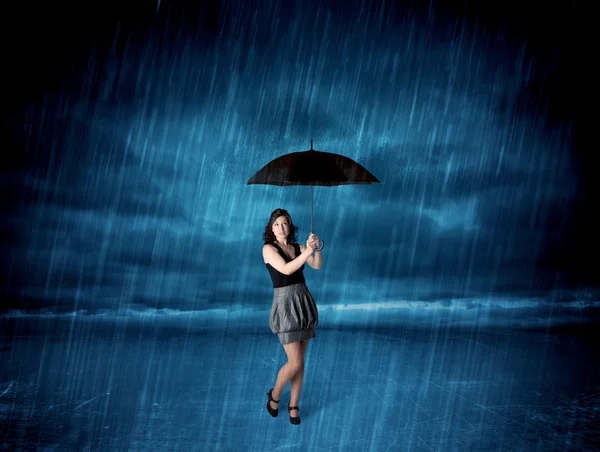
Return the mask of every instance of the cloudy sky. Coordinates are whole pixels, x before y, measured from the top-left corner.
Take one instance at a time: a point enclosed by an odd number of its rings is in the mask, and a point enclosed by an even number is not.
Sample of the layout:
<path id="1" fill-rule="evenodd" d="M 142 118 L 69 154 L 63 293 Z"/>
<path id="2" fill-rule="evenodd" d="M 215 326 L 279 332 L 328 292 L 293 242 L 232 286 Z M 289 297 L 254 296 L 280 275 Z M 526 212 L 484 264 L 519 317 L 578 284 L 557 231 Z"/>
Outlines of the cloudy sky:
<path id="1" fill-rule="evenodd" d="M 452 299 L 545 297 L 548 301 L 597 298 L 593 282 L 577 258 L 592 227 L 576 230 L 590 195 L 583 188 L 587 169 L 573 146 L 574 120 L 560 81 L 572 77 L 564 62 L 568 49 L 568 15 L 559 7 L 538 18 L 524 10 L 518 21 L 502 6 L 473 10 L 427 2 L 362 5 L 358 2 L 229 2 L 197 3 L 192 9 L 181 2 L 136 5 L 126 9 L 95 6 L 77 24 L 60 17 L 67 7 L 18 12 L 29 37 L 9 46 L 15 69 L 11 75 L 17 100 L 4 107 L 3 135 L 12 154 L 2 172 L 3 209 L 2 222 L 2 283 L 8 309 L 95 310 L 126 306 L 196 310 L 240 306 L 270 307 L 272 286 L 261 256 L 262 234 L 271 211 L 280 206 L 291 212 L 303 244 L 310 231 L 309 187 L 247 186 L 246 181 L 274 157 L 310 148 L 350 156 L 371 171 L 382 184 L 314 188 L 315 232 L 326 241 L 322 271 L 305 270 L 308 284 L 320 304 L 380 303 L 407 300 L 431 301 Z M 562 32 L 550 32 L 546 21 L 563 23 Z"/>

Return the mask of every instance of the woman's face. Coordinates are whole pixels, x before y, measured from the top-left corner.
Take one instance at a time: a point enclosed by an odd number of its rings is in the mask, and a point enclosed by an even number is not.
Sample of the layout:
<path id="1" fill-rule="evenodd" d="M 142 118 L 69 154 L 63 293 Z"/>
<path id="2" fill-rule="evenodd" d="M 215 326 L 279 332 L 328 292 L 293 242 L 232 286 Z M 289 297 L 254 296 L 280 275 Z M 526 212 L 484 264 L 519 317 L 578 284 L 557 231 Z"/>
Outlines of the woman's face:
<path id="1" fill-rule="evenodd" d="M 273 222 L 272 227 L 272 231 L 277 239 L 283 239 L 287 238 L 288 234 L 289 234 L 290 228 L 289 222 L 286 216 L 280 216 Z"/>

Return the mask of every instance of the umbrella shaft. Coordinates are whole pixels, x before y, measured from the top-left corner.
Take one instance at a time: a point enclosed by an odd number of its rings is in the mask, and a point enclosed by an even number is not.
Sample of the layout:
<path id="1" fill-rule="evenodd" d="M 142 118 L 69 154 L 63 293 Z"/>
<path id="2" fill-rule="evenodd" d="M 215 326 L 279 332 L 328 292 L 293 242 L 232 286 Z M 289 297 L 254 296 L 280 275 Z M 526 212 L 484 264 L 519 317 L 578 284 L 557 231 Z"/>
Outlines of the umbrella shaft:
<path id="1" fill-rule="evenodd" d="M 313 233 L 313 188 L 311 184 L 310 188 L 311 212 L 311 222 L 310 233 Z"/>

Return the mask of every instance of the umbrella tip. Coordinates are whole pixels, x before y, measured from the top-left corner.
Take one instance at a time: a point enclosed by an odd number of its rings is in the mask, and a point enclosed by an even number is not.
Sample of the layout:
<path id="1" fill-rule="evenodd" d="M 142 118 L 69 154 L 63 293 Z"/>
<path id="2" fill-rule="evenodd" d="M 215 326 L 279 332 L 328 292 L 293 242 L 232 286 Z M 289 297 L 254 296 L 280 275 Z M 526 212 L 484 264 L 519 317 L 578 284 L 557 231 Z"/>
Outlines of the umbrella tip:
<path id="1" fill-rule="evenodd" d="M 313 140 L 310 140 L 310 150 L 313 150 Z"/>

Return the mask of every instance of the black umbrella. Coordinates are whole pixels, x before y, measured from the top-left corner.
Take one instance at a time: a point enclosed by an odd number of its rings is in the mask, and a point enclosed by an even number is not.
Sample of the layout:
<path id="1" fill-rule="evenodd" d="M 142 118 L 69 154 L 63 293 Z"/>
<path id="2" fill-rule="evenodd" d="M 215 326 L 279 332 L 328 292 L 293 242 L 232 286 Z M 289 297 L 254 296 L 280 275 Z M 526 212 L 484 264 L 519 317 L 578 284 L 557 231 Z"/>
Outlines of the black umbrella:
<path id="1" fill-rule="evenodd" d="M 267 164 L 248 180 L 247 184 L 260 184 L 286 186 L 305 185 L 310 186 L 311 208 L 311 234 L 313 225 L 313 197 L 312 186 L 330 186 L 354 184 L 364 184 L 379 183 L 380 181 L 361 165 L 350 158 L 337 154 L 313 150 L 311 141 L 311 149 L 306 151 L 290 153 L 276 158 Z M 319 250 L 325 246 L 323 242 Z"/>

